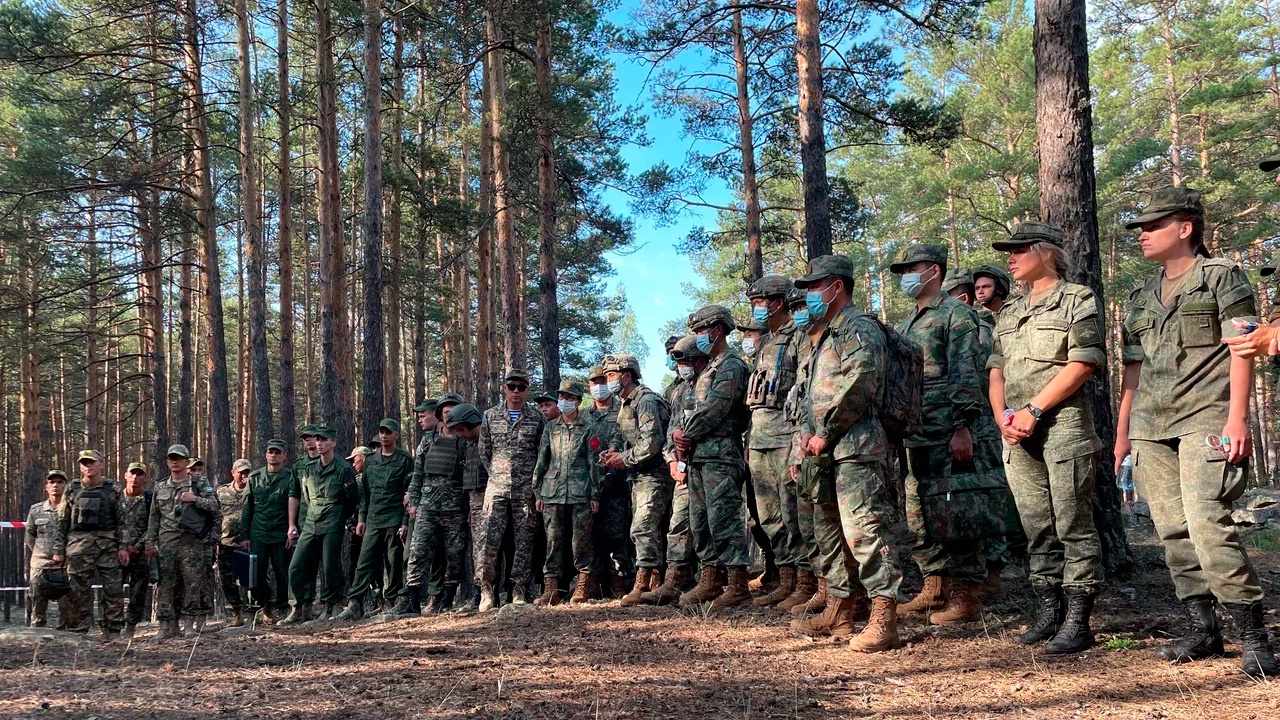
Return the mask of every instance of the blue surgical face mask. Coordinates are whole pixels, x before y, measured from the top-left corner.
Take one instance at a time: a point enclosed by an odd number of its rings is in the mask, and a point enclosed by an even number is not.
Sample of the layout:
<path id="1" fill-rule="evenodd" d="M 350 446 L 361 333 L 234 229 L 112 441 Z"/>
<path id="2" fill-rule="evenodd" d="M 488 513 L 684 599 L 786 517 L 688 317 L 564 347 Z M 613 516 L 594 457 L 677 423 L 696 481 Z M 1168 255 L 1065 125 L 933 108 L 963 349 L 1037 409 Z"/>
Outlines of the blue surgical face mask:
<path id="1" fill-rule="evenodd" d="M 691 380 L 695 377 L 696 373 L 694 366 L 681 365 L 677 367 L 678 376 L 687 381 Z"/>
<path id="2" fill-rule="evenodd" d="M 757 338 L 747 337 L 742 339 L 741 346 L 744 353 L 749 357 L 754 356 L 758 350 L 758 342 Z"/>
<path id="3" fill-rule="evenodd" d="M 771 314 L 768 309 L 768 307 L 755 306 L 752 310 L 752 316 L 754 321 L 759 324 L 765 324 L 769 318 Z"/>
<path id="4" fill-rule="evenodd" d="M 666 361 L 666 367 L 670 370 L 676 370 L 677 366 L 677 362 L 669 356 L 667 356 Z"/>
<path id="5" fill-rule="evenodd" d="M 562 413 L 567 414 L 576 411 L 578 407 L 578 401 L 562 398 L 557 401 L 557 406 Z"/>
<path id="6" fill-rule="evenodd" d="M 619 395 L 622 390 L 622 383 L 617 380 L 608 380 L 607 383 L 607 390 L 614 395 Z"/>
<path id="7" fill-rule="evenodd" d="M 806 305 L 808 312 L 809 318 L 821 318 L 825 316 L 828 310 L 829 305 L 827 301 L 823 299 L 823 292 L 818 290 L 809 290 L 806 295 Z"/>
<path id="8" fill-rule="evenodd" d="M 611 394 L 608 385 L 598 384 L 594 384 L 590 386 L 590 392 L 593 398 L 597 400 L 604 400 L 609 398 Z"/>
<path id="9" fill-rule="evenodd" d="M 924 273 L 904 273 L 901 278 L 900 283 L 900 288 L 903 293 L 913 298 L 917 297 L 923 292 L 925 280 L 924 279 Z"/>
<path id="10" fill-rule="evenodd" d="M 809 324 L 809 313 L 807 309 L 794 311 L 793 318 L 792 317 L 794 325 L 798 328 L 803 328 Z"/>
<path id="11" fill-rule="evenodd" d="M 702 352 L 706 354 L 710 354 L 714 344 L 709 333 L 707 334 L 698 334 L 696 337 L 696 347 Z"/>

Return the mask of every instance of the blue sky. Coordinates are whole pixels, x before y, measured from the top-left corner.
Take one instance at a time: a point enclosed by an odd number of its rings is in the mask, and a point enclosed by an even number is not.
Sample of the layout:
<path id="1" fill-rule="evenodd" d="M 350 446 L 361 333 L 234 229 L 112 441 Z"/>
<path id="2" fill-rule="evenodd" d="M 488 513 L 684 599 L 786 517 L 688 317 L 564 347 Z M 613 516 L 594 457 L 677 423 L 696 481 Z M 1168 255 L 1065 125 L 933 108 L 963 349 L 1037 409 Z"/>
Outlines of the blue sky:
<path id="1" fill-rule="evenodd" d="M 715 226 L 715 211 L 701 209 L 684 211 L 674 222 L 657 227 L 647 218 L 635 217 L 636 251 L 626 256 L 610 254 L 609 259 L 616 272 L 609 284 L 610 293 L 621 283 L 636 314 L 637 325 L 649 347 L 649 356 L 641 370 L 645 378 L 659 379 L 666 371 L 662 349 L 662 327 L 674 318 L 682 318 L 695 308 L 682 289 L 684 282 L 699 287 L 703 284 L 685 256 L 675 250 L 675 244 L 696 226 Z M 631 56 L 615 54 L 611 57 L 616 66 L 617 98 L 621 105 L 643 104 L 647 117 L 647 133 L 652 142 L 647 148 L 628 144 L 621 152 L 633 172 L 640 172 L 664 160 L 675 167 L 681 165 L 691 141 L 683 136 L 678 120 L 659 116 L 651 107 L 651 88 L 644 85 L 649 69 Z M 637 0 L 623 0 L 619 8 L 609 14 L 608 20 L 624 27 Z M 628 196 L 616 191 L 608 191 L 604 197 L 618 213 L 630 216 Z M 708 188 L 707 198 L 722 203 L 730 197 L 730 190 L 722 186 Z"/>

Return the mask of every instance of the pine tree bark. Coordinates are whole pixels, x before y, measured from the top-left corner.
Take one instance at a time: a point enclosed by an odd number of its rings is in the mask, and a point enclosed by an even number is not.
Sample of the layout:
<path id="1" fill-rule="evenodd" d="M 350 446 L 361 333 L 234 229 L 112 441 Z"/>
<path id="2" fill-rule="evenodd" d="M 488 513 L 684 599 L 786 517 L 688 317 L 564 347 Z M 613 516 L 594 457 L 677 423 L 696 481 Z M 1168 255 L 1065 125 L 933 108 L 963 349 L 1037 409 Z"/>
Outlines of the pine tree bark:
<path id="1" fill-rule="evenodd" d="M 20 345 L 19 378 L 20 451 L 19 456 L 19 474 L 21 478 L 21 487 L 32 493 L 37 493 L 44 483 L 41 474 L 41 446 L 39 396 L 40 390 L 40 368 L 38 318 L 39 278 L 36 243 L 33 238 L 27 238 L 24 218 L 19 217 L 16 224 L 19 237 L 23 238 L 26 249 L 19 262 L 26 267 L 20 276 L 19 285 L 25 292 L 19 336 Z"/>
<path id="2" fill-rule="evenodd" d="M 364 280 L 363 284 L 364 324 L 360 439 L 377 436 L 379 421 L 386 416 L 384 378 L 387 361 L 384 340 L 382 296 L 383 292 L 383 260 L 382 255 L 383 233 L 383 199 L 381 113 L 382 106 L 381 69 L 382 21 L 380 0 L 364 0 L 365 37 L 364 62 L 365 97 L 364 138 L 365 204 L 364 231 Z"/>
<path id="3" fill-rule="evenodd" d="M 390 170 L 387 191 L 387 219 L 385 235 L 388 248 L 389 266 L 384 271 L 387 306 L 387 350 L 386 407 L 389 415 L 398 418 L 405 412 L 401 396 L 401 373 L 402 361 L 401 326 L 402 320 L 400 282 L 401 234 L 401 189 L 404 175 L 402 142 L 404 95 L 403 58 L 403 26 L 398 13 L 393 22 L 393 50 L 392 67 L 393 71 L 391 100 L 392 104 L 390 139 Z"/>
<path id="4" fill-rule="evenodd" d="M 832 254 L 832 240 L 823 113 L 822 66 L 819 26 L 820 20 L 818 0 L 796 0 L 797 61 L 799 85 L 799 133 L 805 220 L 804 234 L 808 258 Z"/>
<path id="5" fill-rule="evenodd" d="M 151 397 L 150 404 L 154 418 L 151 453 L 144 455 L 157 468 L 163 467 L 163 458 L 169 444 L 168 409 L 168 380 L 164 339 L 164 319 L 162 295 L 162 257 L 161 240 L 156 230 L 159 208 L 159 190 L 154 185 L 137 190 L 139 233 L 142 262 L 140 325 L 140 346 L 144 369 L 151 375 Z M 143 423 L 142 432 L 146 431 L 147 424 Z"/>
<path id="6" fill-rule="evenodd" d="M 740 7 L 733 10 L 732 28 L 737 96 L 739 132 L 747 238 L 748 283 L 753 282 L 764 275 L 761 240 L 761 220 L 753 132 L 754 119 L 751 111 L 748 81 L 748 71 L 744 32 Z"/>
<path id="7" fill-rule="evenodd" d="M 501 306 L 504 338 L 503 356 L 507 369 L 526 368 L 527 362 L 524 329 L 521 320 L 521 304 L 523 300 L 523 288 L 519 280 L 519 267 L 522 257 L 516 242 L 510 197 L 510 159 L 509 138 L 506 131 L 507 75 L 503 45 L 506 40 L 503 25 L 505 18 L 505 0 L 486 0 L 486 34 L 488 45 L 490 91 L 489 95 L 493 161 L 493 222 L 496 230 L 501 279 Z"/>
<path id="8" fill-rule="evenodd" d="M 477 294 L 476 397 L 482 406 L 487 406 L 497 391 L 497 370 L 493 366 L 492 358 L 496 342 L 496 334 L 492 283 L 493 267 L 493 211 L 494 202 L 492 105 L 490 99 L 492 92 L 492 53 L 485 49 L 482 56 L 482 113 L 480 139 L 480 183 L 479 214 L 481 225 L 477 234 L 476 261 L 477 275 L 476 290 Z"/>
<path id="9" fill-rule="evenodd" d="M 291 109 L 289 81 L 289 0 L 277 0 L 277 63 L 279 130 L 278 189 L 279 214 L 277 240 L 278 244 L 279 292 L 280 431 L 278 435 L 285 443 L 287 457 L 291 457 L 296 443 L 296 422 L 293 285 L 293 247 L 291 152 Z"/>
<path id="10" fill-rule="evenodd" d="M 85 375 L 85 443 L 88 448 L 104 451 L 101 425 L 103 397 L 103 387 L 101 357 L 99 338 L 99 322 L 98 311 L 102 301 L 99 295 L 97 251 L 97 225 L 95 208 L 91 205 L 88 211 L 87 240 L 84 250 L 85 269 L 88 275 L 87 302 L 84 325 L 85 345 L 84 371 Z"/>
<path id="11" fill-rule="evenodd" d="M 191 199 L 194 189 L 191 177 L 194 173 L 194 160 L 189 145 L 184 157 L 184 185 L 188 186 L 188 192 L 184 192 L 180 201 L 183 208 L 181 235 L 181 269 L 179 275 L 178 301 L 179 309 L 178 333 L 179 337 L 179 372 L 176 426 L 176 442 L 191 445 L 195 440 L 194 372 L 195 364 L 194 313 L 194 266 L 195 262 L 194 219 L 195 214 L 194 205 Z"/>
<path id="12" fill-rule="evenodd" d="M 454 315 L 458 320 L 458 332 L 454 345 L 456 352 L 455 362 L 454 383 L 464 397 L 475 397 L 475 372 L 472 352 L 470 248 L 463 246 L 455 249 L 456 256 L 451 276 L 455 300 Z M 461 82 L 460 87 L 461 124 L 463 131 L 459 135 L 458 201 L 461 207 L 471 207 L 469 131 L 472 123 L 471 91 L 469 82 Z M 469 57 L 463 56 L 464 65 L 469 62 Z"/>
<path id="13" fill-rule="evenodd" d="M 1033 36 L 1041 217 L 1063 229 L 1067 254 L 1073 260 L 1070 280 L 1091 288 L 1097 295 L 1100 315 L 1104 312 L 1094 164 L 1085 0 L 1036 0 Z M 1121 498 L 1113 477 L 1115 428 L 1109 380 L 1105 373 L 1095 373 L 1087 384 L 1095 425 L 1105 447 L 1100 456 L 1093 497 L 1095 523 L 1101 536 L 1104 566 L 1111 577 L 1130 572 L 1134 566 L 1134 557 L 1125 537 L 1121 508 Z"/>
<path id="14" fill-rule="evenodd" d="M 543 388 L 554 395 L 560 384 L 560 334 L 558 315 L 556 245 L 556 173 L 553 124 L 554 118 L 551 71 L 551 36 L 553 21 L 550 2 L 543 2 L 540 7 L 536 35 L 536 54 L 535 73 L 539 99 L 539 111 L 536 131 L 538 151 L 538 174 L 540 217 L 539 230 L 539 251 L 542 363 Z"/>

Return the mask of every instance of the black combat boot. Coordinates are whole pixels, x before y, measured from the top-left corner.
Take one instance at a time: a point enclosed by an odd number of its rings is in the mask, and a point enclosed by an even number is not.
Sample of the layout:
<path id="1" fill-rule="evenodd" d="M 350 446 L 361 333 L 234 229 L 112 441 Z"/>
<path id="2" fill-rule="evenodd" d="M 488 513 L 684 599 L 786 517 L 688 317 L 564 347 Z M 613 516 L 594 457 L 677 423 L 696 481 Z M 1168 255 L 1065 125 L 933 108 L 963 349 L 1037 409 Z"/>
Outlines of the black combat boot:
<path id="1" fill-rule="evenodd" d="M 417 614 L 414 608 L 419 591 L 419 587 L 414 586 L 405 587 L 404 593 L 398 599 L 396 604 L 392 610 L 392 614 L 398 618 L 409 617 Z"/>
<path id="2" fill-rule="evenodd" d="M 1064 622 L 1066 613 L 1064 597 L 1061 586 L 1036 587 L 1040 607 L 1034 619 L 1025 632 L 1014 637 L 1013 641 L 1018 644 L 1025 645 L 1031 645 L 1048 640 L 1054 637 Z"/>
<path id="3" fill-rule="evenodd" d="M 1266 629 L 1261 602 L 1246 604 L 1226 604 L 1240 633 L 1242 659 L 1241 668 L 1246 675 L 1256 679 L 1280 677 L 1280 666 L 1277 662 Z"/>
<path id="4" fill-rule="evenodd" d="M 436 612 L 442 614 L 452 611 L 457 589 L 456 585 L 445 584 L 440 596 Z"/>
<path id="5" fill-rule="evenodd" d="M 1212 595 L 1187 597 L 1181 601 L 1192 623 L 1192 628 L 1189 634 L 1176 642 L 1157 650 L 1157 654 L 1160 658 L 1174 662 L 1185 662 L 1223 655 L 1224 650 L 1221 629 L 1216 611 L 1216 600 Z"/>
<path id="6" fill-rule="evenodd" d="M 1045 647 L 1046 654 L 1068 654 L 1080 652 L 1093 646 L 1094 638 L 1089 624 L 1095 596 L 1090 590 L 1082 588 L 1064 589 L 1067 607 L 1064 621 L 1058 631 Z"/>

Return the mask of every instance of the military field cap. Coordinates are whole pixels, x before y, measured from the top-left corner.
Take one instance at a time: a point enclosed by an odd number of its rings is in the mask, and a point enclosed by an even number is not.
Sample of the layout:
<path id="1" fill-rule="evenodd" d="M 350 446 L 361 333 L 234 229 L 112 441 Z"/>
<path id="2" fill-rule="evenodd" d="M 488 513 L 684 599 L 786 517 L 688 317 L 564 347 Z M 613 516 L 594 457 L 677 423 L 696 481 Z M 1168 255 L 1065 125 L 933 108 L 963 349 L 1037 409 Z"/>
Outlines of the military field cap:
<path id="1" fill-rule="evenodd" d="M 898 259 L 889 266 L 890 271 L 895 274 L 902 274 L 906 272 L 908 267 L 916 263 L 923 262 L 933 263 L 945 268 L 947 261 L 948 250 L 945 245 L 930 243 L 914 243 L 903 250 Z"/>
<path id="2" fill-rule="evenodd" d="M 1142 213 L 1124 226 L 1128 229 L 1136 229 L 1147 223 L 1180 213 L 1201 217 L 1204 213 L 1200 192 L 1191 188 L 1167 186 L 1152 191 L 1146 203 L 1141 206 Z"/>
<path id="3" fill-rule="evenodd" d="M 237 460 L 233 463 L 232 468 L 233 472 L 250 471 L 252 470 L 252 465 L 249 460 L 242 458 Z"/>
<path id="4" fill-rule="evenodd" d="M 85 460 L 96 461 L 102 461 L 102 456 L 97 450 L 87 449 L 89 450 L 84 450 L 79 453 L 77 463 Z"/>
<path id="5" fill-rule="evenodd" d="M 429 412 L 434 410 L 437 403 L 436 398 L 425 398 L 422 402 L 412 408 L 413 412 Z"/>
<path id="6" fill-rule="evenodd" d="M 147 467 L 145 464 L 138 462 L 134 462 L 129 464 L 126 471 L 127 473 L 138 472 L 145 474 L 148 472 Z"/>
<path id="7" fill-rule="evenodd" d="M 468 403 L 463 403 L 454 407 L 446 424 L 449 428 L 464 424 L 473 425 L 480 425 L 483 421 L 483 415 L 476 406 Z"/>
<path id="8" fill-rule="evenodd" d="M 726 330 L 733 330 L 736 325 L 730 311 L 722 305 L 713 304 L 701 308 L 689 315 L 687 323 L 688 329 L 695 332 L 719 325 L 723 326 Z"/>
<path id="9" fill-rule="evenodd" d="M 671 357 L 678 362 L 683 360 L 690 361 L 700 358 L 709 357 L 697 347 L 696 336 L 690 335 L 682 338 L 673 349 L 671 353 Z"/>
<path id="10" fill-rule="evenodd" d="M 947 272 L 941 287 L 942 292 L 948 292 L 960 286 L 974 284 L 974 275 L 970 270 L 963 268 L 953 268 Z"/>
<path id="11" fill-rule="evenodd" d="M 46 481 L 50 480 L 56 477 L 61 478 L 65 481 L 69 479 L 64 471 L 57 469 L 51 469 L 46 475 Z"/>
<path id="12" fill-rule="evenodd" d="M 346 459 L 351 460 L 358 456 L 367 456 L 372 455 L 374 451 L 367 446 L 360 445 L 362 446 L 356 446 L 347 457 Z"/>
<path id="13" fill-rule="evenodd" d="M 580 399 L 585 395 L 586 389 L 583 383 L 579 380 L 565 379 L 559 385 L 558 393 L 563 394 L 568 394 L 576 397 Z"/>
<path id="14" fill-rule="evenodd" d="M 752 319 L 744 323 L 738 323 L 737 330 L 744 332 L 758 332 L 763 333 L 768 332 L 767 326 Z"/>
<path id="15" fill-rule="evenodd" d="M 544 390 L 538 389 L 537 391 L 531 392 L 532 401 L 535 403 L 549 402 L 553 402 L 557 399 Z"/>
<path id="16" fill-rule="evenodd" d="M 331 440 L 336 438 L 336 433 L 333 428 L 325 425 L 315 425 L 313 433 L 314 437 L 327 439 Z"/>
<path id="17" fill-rule="evenodd" d="M 664 344 L 665 351 L 669 354 L 679 340 L 683 336 L 677 335 L 670 335 L 666 340 Z"/>
<path id="18" fill-rule="evenodd" d="M 1043 241 L 1063 248 L 1065 234 L 1061 229 L 1048 223 L 1030 221 L 1015 225 L 1009 238 L 991 243 L 993 249 L 1006 252 L 1018 247 L 1027 247 Z"/>
<path id="19" fill-rule="evenodd" d="M 746 293 L 747 299 L 753 299 L 775 297 L 785 297 L 795 287 L 790 279 L 777 275 L 767 275 L 758 279 L 749 286 Z"/>
<path id="20" fill-rule="evenodd" d="M 315 436 L 316 425 L 309 423 L 307 423 L 300 426 L 299 431 L 299 437 L 303 439 Z"/>
<path id="21" fill-rule="evenodd" d="M 837 255 L 825 255 L 809 260 L 809 274 L 795 281 L 794 286 L 800 289 L 804 289 L 821 279 L 831 276 L 839 276 L 852 280 L 854 276 L 852 262 L 847 256 Z"/>
<path id="22" fill-rule="evenodd" d="M 513 369 L 508 371 L 503 382 L 514 381 L 512 380 L 524 382 L 527 386 L 531 382 L 529 373 L 523 370 L 517 369 Z"/>
<path id="23" fill-rule="evenodd" d="M 279 439 L 271 439 L 267 441 L 266 446 L 267 450 L 276 450 L 282 452 L 287 452 L 287 447 L 284 441 Z"/>
<path id="24" fill-rule="evenodd" d="M 191 454 L 187 446 L 180 444 L 172 444 L 168 449 L 165 456 L 170 458 L 174 457 L 186 459 L 190 458 Z"/>
<path id="25" fill-rule="evenodd" d="M 603 361 L 603 368 L 605 372 L 615 372 L 630 371 L 634 377 L 639 377 L 640 373 L 640 367 L 639 362 L 636 357 L 630 354 L 619 353 L 607 355 Z"/>
<path id="26" fill-rule="evenodd" d="M 1259 163 L 1259 169 L 1265 172 L 1270 172 L 1280 168 L 1280 154 L 1276 154 L 1265 158 Z"/>
<path id="27" fill-rule="evenodd" d="M 189 458 L 188 466 L 191 467 L 202 466 L 206 463 L 200 458 L 196 457 Z"/>
<path id="28" fill-rule="evenodd" d="M 1003 269 L 993 265 L 981 265 L 973 271 L 973 276 L 975 280 L 982 277 L 989 277 L 993 279 L 998 289 L 1007 295 L 1010 291 L 1011 285 L 1011 279 L 1008 273 Z"/>
<path id="29" fill-rule="evenodd" d="M 401 432 L 401 425 L 399 421 L 393 418 L 385 418 L 379 422 L 379 429 L 384 429 L 384 428 L 397 433 Z"/>
<path id="30" fill-rule="evenodd" d="M 802 290 L 794 289 L 788 296 L 787 300 L 788 304 L 788 309 L 793 310 L 806 309 L 806 295 Z"/>
<path id="31" fill-rule="evenodd" d="M 603 366 L 593 366 L 589 371 L 588 380 L 605 379 L 605 372 Z"/>

